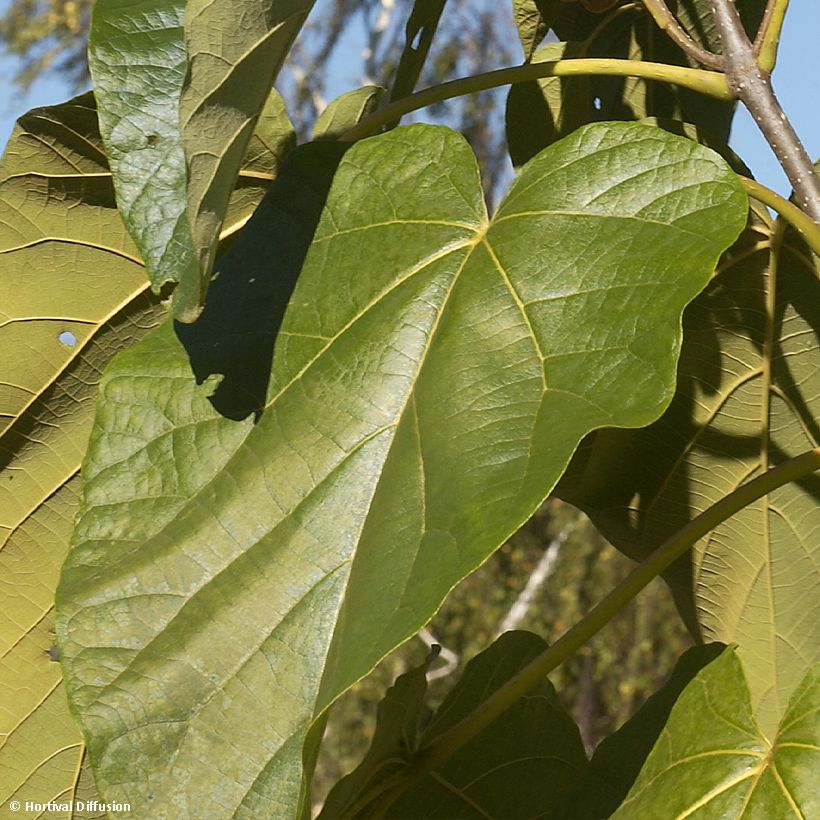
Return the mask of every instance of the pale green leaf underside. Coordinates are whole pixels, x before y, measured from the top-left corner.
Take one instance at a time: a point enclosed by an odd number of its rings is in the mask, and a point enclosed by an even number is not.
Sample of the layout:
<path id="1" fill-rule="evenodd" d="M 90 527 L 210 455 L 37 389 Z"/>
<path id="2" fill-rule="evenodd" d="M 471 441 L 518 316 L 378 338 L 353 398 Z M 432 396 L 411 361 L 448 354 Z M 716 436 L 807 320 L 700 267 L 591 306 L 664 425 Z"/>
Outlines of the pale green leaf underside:
<path id="1" fill-rule="evenodd" d="M 701 146 L 635 124 L 589 126 L 550 148 L 525 167 L 491 222 L 487 221 L 475 159 L 462 138 L 446 129 L 415 125 L 353 146 L 340 165 L 275 347 L 267 402 L 257 424 L 220 419 L 207 399 L 208 388 L 193 385 L 186 354 L 169 325 L 118 359 L 106 375 L 86 464 L 83 509 L 59 592 L 60 632 L 73 703 L 88 737 L 100 785 L 107 797 L 128 801 L 150 817 L 194 816 L 215 803 L 230 817 L 293 817 L 299 788 L 301 744 L 310 722 L 336 697 L 430 618 L 450 588 L 477 565 L 528 517 L 551 489 L 583 434 L 601 425 L 645 425 L 661 412 L 673 390 L 682 308 L 705 284 L 721 251 L 737 237 L 745 219 L 746 197 L 722 161 Z M 277 246 L 287 257 L 288 222 L 266 224 L 259 217 L 247 229 L 283 235 Z"/>
<path id="2" fill-rule="evenodd" d="M 88 94 L 63 105 L 33 111 L 20 118 L 0 166 L 0 507 L 0 807 L 10 800 L 43 802 L 93 798 L 80 731 L 68 713 L 59 665 L 49 652 L 54 650 L 54 590 L 68 547 L 78 502 L 79 469 L 93 420 L 96 383 L 110 358 L 148 332 L 160 308 L 145 297 L 145 274 L 115 208 L 113 192 L 97 129 L 93 101 Z"/>
<path id="3" fill-rule="evenodd" d="M 95 84 L 95 94 L 100 114 L 100 126 L 111 166 L 120 212 L 144 261 L 153 290 L 157 293 L 168 283 L 176 284 L 171 303 L 175 317 L 190 321 L 198 315 L 204 292 L 187 209 L 188 179 L 180 129 L 180 98 L 188 64 L 183 27 L 186 5 L 183 0 L 98 0 L 94 7 L 89 50 L 89 64 Z M 244 167 L 234 189 L 237 165 L 224 196 L 228 228 L 239 219 L 246 219 L 258 202 L 296 138 L 280 98 L 274 91 L 262 112 L 255 134 L 251 137 L 256 115 L 244 140 L 238 158 Z M 260 107 L 268 96 L 269 86 L 258 102 Z M 220 237 L 218 229 L 213 236 L 214 246 Z"/>
<path id="4" fill-rule="evenodd" d="M 612 542 L 635 556 L 645 555 L 694 516 L 764 470 L 820 444 L 820 348 L 813 313 L 820 302 L 820 280 L 811 257 L 793 236 L 787 238 L 774 269 L 770 263 L 771 226 L 755 218 L 717 277 L 687 310 L 677 396 L 659 423 L 641 431 L 605 431 L 596 437 L 580 481 L 564 497 L 587 510 Z M 714 530 L 693 549 L 693 586 L 680 577 L 672 583 L 691 601 L 705 639 L 737 643 L 748 679 L 755 716 L 765 732 L 774 732 L 797 684 L 811 665 L 820 661 L 820 600 L 815 592 L 820 579 L 820 516 L 818 480 L 813 477 L 785 486 L 753 503 Z"/>
<path id="5" fill-rule="evenodd" d="M 185 41 L 189 70 L 179 104 L 181 138 L 188 168 L 187 209 L 192 233 L 198 273 L 192 280 L 181 282 L 184 293 L 175 316 L 184 321 L 194 321 L 203 304 L 216 254 L 220 233 L 239 170 L 258 117 L 291 46 L 315 0 L 189 0 L 185 5 Z"/>
<path id="6" fill-rule="evenodd" d="M 668 722 L 628 796 L 612 820 L 641 820 L 658 817 L 680 820 L 687 818 L 770 818 L 780 820 L 806 820 L 820 816 L 820 792 L 817 788 L 817 774 L 820 768 L 820 668 L 815 664 L 796 689 L 778 729 L 767 738 L 754 719 L 747 683 L 739 659 L 730 648 L 708 666 L 688 685 L 673 709 Z"/>

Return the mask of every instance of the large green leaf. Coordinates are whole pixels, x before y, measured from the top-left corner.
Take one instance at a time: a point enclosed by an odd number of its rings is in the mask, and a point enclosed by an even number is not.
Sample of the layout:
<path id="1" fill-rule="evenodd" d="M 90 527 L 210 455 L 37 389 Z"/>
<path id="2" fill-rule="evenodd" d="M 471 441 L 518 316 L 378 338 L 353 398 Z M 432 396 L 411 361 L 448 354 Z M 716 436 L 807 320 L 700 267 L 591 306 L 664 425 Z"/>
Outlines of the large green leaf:
<path id="1" fill-rule="evenodd" d="M 304 266 L 301 262 L 322 186 L 293 172 L 255 213 L 217 278 L 231 299 L 231 280 L 254 282 L 259 268 L 291 282 L 302 268 L 273 352 L 265 400 L 256 406 L 255 423 L 222 418 L 207 397 L 212 384 L 194 386 L 188 365 L 212 345 L 208 334 L 178 340 L 169 325 L 118 359 L 105 376 L 84 472 L 84 504 L 59 590 L 59 630 L 72 703 L 83 725 L 105 796 L 131 803 L 137 813 L 158 817 L 218 804 L 226 815 L 292 817 L 300 787 L 300 749 L 309 725 L 346 689 L 428 620 L 449 590 L 526 520 L 553 486 L 582 435 L 601 425 L 646 425 L 660 414 L 674 389 L 682 307 L 704 286 L 722 249 L 734 240 L 745 220 L 746 196 L 723 161 L 705 148 L 644 125 L 587 126 L 527 164 L 492 220 L 487 219 L 475 158 L 462 138 L 443 127 L 411 126 L 354 145 L 340 162 Z M 268 319 L 261 327 L 270 339 L 277 324 Z"/>
<path id="2" fill-rule="evenodd" d="M 175 315 L 183 321 L 192 321 L 199 315 L 210 280 L 222 226 L 246 149 L 260 113 L 287 54 L 315 0 L 189 0 L 185 5 L 185 39 L 188 58 L 188 73 L 179 104 L 181 134 L 188 170 L 187 206 L 198 269 L 196 276 L 179 284 L 185 294 Z"/>
<path id="3" fill-rule="evenodd" d="M 320 817 L 330 820 L 341 817 L 364 818 L 376 816 L 378 807 L 397 820 L 448 820 L 452 818 L 534 818 L 544 816 L 545 811 L 575 784 L 588 762 L 578 728 L 559 702 L 552 684 L 547 680 L 512 705 L 507 712 L 423 778 L 412 781 L 389 807 L 382 803 L 383 794 L 370 801 L 367 797 L 392 776 L 401 776 L 417 752 L 483 704 L 486 699 L 547 648 L 544 640 L 529 632 L 507 632 L 466 665 L 462 676 L 423 732 L 419 726 L 426 687 L 426 665 L 401 676 L 380 705 L 377 727 L 371 747 L 360 767 L 339 782 L 330 793 Z"/>
<path id="4" fill-rule="evenodd" d="M 673 709 L 668 722 L 628 796 L 612 820 L 641 820 L 658 817 L 753 818 L 806 820 L 820 816 L 820 791 L 817 787 L 817 775 L 820 770 L 820 666 L 811 668 L 796 688 L 779 725 L 770 735 L 755 721 L 742 665 L 733 651 L 728 650 L 705 668 L 687 687 Z"/>
<path id="5" fill-rule="evenodd" d="M 147 296 L 145 274 L 116 210 L 111 180 L 98 132 L 92 97 L 87 95 L 59 106 L 35 110 L 20 118 L 0 165 L 0 410 L 0 618 L 0 807 L 10 800 L 43 802 L 94 798 L 80 733 L 69 714 L 54 645 L 54 590 L 68 547 L 78 500 L 79 468 L 92 424 L 96 385 L 103 367 L 117 353 L 147 333 L 163 310 Z M 78 812 L 73 817 L 96 816 Z"/>
<path id="6" fill-rule="evenodd" d="M 194 245 L 187 210 L 187 175 L 180 131 L 180 99 L 188 63 L 183 32 L 184 0 L 98 0 L 94 7 L 88 56 L 100 113 L 100 126 L 113 174 L 119 209 L 145 263 L 155 293 L 170 283 L 177 285 L 171 300 L 175 316 L 190 319 L 198 315 L 202 294 L 198 252 Z M 262 115 L 251 152 L 236 187 L 244 195 L 245 219 L 256 205 L 295 138 L 280 98 L 274 92 Z M 233 191 L 235 213 L 237 194 Z"/>
<path id="7" fill-rule="evenodd" d="M 562 496 L 585 509 L 610 540 L 629 554 L 640 558 L 695 515 L 756 474 L 820 443 L 820 348 L 816 305 L 820 304 L 820 281 L 810 253 L 791 236 L 781 251 L 769 252 L 772 239 L 768 215 L 760 214 L 724 262 L 711 286 L 687 309 L 677 397 L 659 423 L 640 432 L 602 431 L 583 447 L 559 489 Z M 681 606 L 698 619 L 704 638 L 737 643 L 748 676 L 754 710 L 765 731 L 774 732 L 796 684 L 820 657 L 820 602 L 817 598 L 820 514 L 820 480 L 814 477 L 784 487 L 754 503 L 715 530 L 695 547 L 693 561 L 686 560 L 670 578 Z"/>

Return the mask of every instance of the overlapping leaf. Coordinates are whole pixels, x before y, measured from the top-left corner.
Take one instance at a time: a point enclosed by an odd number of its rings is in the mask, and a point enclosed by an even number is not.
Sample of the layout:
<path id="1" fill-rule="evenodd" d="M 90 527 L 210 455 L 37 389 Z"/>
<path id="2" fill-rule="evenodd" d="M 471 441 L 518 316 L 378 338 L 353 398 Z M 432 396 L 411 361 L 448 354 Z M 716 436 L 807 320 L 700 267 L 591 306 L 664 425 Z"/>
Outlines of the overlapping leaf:
<path id="1" fill-rule="evenodd" d="M 657 817 L 713 817 L 730 818 L 753 817 L 804 820 L 820 816 L 820 792 L 817 788 L 817 773 L 820 769 L 820 668 L 815 664 L 798 684 L 777 728 L 770 735 L 755 720 L 741 662 L 730 648 L 704 669 L 687 688 L 673 709 L 668 722 L 628 796 L 612 820 L 640 820 Z"/>
<path id="2" fill-rule="evenodd" d="M 810 253 L 793 238 L 771 256 L 771 230 L 766 215 L 756 219 L 710 286 L 687 311 L 677 397 L 660 422 L 640 432 L 602 431 L 580 454 L 559 490 L 564 497 L 586 509 L 610 540 L 636 558 L 647 553 L 686 521 L 761 471 L 820 443 L 820 345 L 816 305 L 820 304 L 820 280 Z M 698 622 L 707 639 L 738 643 L 749 682 L 753 707 L 764 731 L 774 732 L 795 685 L 820 657 L 820 606 L 816 594 L 820 548 L 820 479 L 813 477 L 784 487 L 754 503 L 715 530 L 695 548 L 693 566 L 681 564 L 672 580 L 680 603 Z"/>
<path id="3" fill-rule="evenodd" d="M 524 53 L 525 61 L 529 61 L 563 7 L 561 0 L 513 0 L 513 16 Z"/>
<path id="4" fill-rule="evenodd" d="M 715 659 L 726 647 L 721 644 L 709 644 L 691 648 L 681 656 L 668 680 L 661 689 L 654 693 L 624 725 L 598 745 L 588 765 L 571 789 L 546 816 L 546 820 L 580 820 L 584 818 L 609 818 L 621 804 L 635 781 L 666 723 L 672 709 L 684 689 L 700 670 Z"/>
<path id="5" fill-rule="evenodd" d="M 359 122 L 367 115 L 375 111 L 387 90 L 379 86 L 365 86 L 344 94 L 330 103 L 319 116 L 314 126 L 312 136 L 313 140 L 337 139 Z"/>
<path id="6" fill-rule="evenodd" d="M 115 208 L 111 178 L 102 150 L 92 98 L 87 95 L 60 106 L 32 111 L 20 119 L 0 165 L 0 412 L 4 418 L 0 433 L 0 806 L 10 800 L 43 802 L 94 797 L 80 733 L 68 712 L 55 648 L 53 599 L 59 571 L 66 554 L 77 507 L 78 471 L 92 424 L 96 383 L 105 364 L 119 351 L 143 336 L 155 323 L 161 308 L 146 296 L 145 274 Z"/>
<path id="7" fill-rule="evenodd" d="M 718 142 L 727 143 L 734 109 L 732 104 L 718 101 L 693 91 L 668 84 L 634 78 L 592 77 L 590 81 L 592 96 L 596 101 L 597 120 L 638 120 L 648 117 L 672 119 L 694 124 L 710 132 Z M 621 10 L 616 9 L 607 17 L 591 13 L 578 4 L 565 5 L 553 28 L 560 41 L 586 43 L 587 56 L 653 61 L 681 65 L 695 65 L 659 28 L 649 14 L 639 5 L 624 4 Z M 720 40 L 713 22 L 709 0 L 679 0 L 675 5 L 676 15 L 683 27 L 695 41 L 711 51 L 720 51 Z M 746 0 L 738 7 L 747 29 L 754 34 L 760 21 L 766 4 L 764 0 Z"/>
<path id="8" fill-rule="evenodd" d="M 240 167 L 257 120 L 291 45 L 313 5 L 315 0 L 190 0 L 185 5 L 185 40 L 188 59 L 188 74 L 179 105 L 182 142 L 188 169 L 187 207 L 199 275 L 191 281 L 182 283 L 184 294 L 176 317 L 184 321 L 193 321 L 199 314 L 210 279 L 222 226 Z"/>
<path id="9" fill-rule="evenodd" d="M 425 665 L 400 677 L 379 706 L 379 718 L 371 748 L 360 766 L 333 788 L 319 817 L 333 820 L 340 817 L 367 818 L 387 808 L 387 816 L 397 819 L 426 820 L 471 817 L 538 818 L 577 782 L 588 761 L 577 725 L 560 704 L 552 684 L 546 679 L 441 765 L 422 778 L 405 784 L 405 790 L 387 807 L 379 788 L 408 770 L 415 753 L 461 721 L 547 647 L 544 641 L 530 632 L 508 632 L 466 665 L 462 676 L 423 732 L 419 726 L 426 688 Z"/>
<path id="10" fill-rule="evenodd" d="M 506 109 L 506 134 L 510 156 L 515 167 L 519 167 L 548 145 L 595 118 L 589 76 L 574 77 L 549 77 L 530 82 L 514 84 L 509 91 Z M 583 47 L 576 43 L 550 43 L 537 50 L 532 56 L 532 63 L 546 62 L 584 56 Z"/>
<path id="11" fill-rule="evenodd" d="M 180 98 L 188 64 L 183 30 L 184 0 L 100 0 L 95 5 L 90 36 L 89 62 L 100 112 L 101 130 L 112 169 L 119 208 L 144 261 L 155 293 L 170 283 L 177 285 L 171 302 L 175 315 L 189 320 L 199 314 L 202 290 L 198 251 L 194 244 L 187 209 L 187 173 L 180 131 Z M 281 101 L 274 93 L 263 112 L 255 138 L 258 145 L 250 147 L 255 160 L 236 186 L 244 195 L 245 219 L 258 202 L 295 137 Z M 235 168 L 228 191 L 234 187 Z M 245 153 L 246 137 L 239 156 Z"/>
<path id="12" fill-rule="evenodd" d="M 493 219 L 487 220 L 475 159 L 463 139 L 446 129 L 416 125 L 356 144 L 340 163 L 303 267 L 304 223 L 321 187 L 316 181 L 279 184 L 235 245 L 236 275 L 248 277 L 242 255 L 291 282 L 302 268 L 274 349 L 264 406 L 257 406 L 256 423 L 223 419 L 208 399 L 209 387 L 192 384 L 188 361 L 197 346 L 166 327 L 124 355 L 107 371 L 85 468 L 84 505 L 59 591 L 59 628 L 72 701 L 89 737 L 101 789 L 147 816 L 196 813 L 202 805 L 218 805 L 225 816 L 293 816 L 300 789 L 301 746 L 310 725 L 342 692 L 429 619 L 451 587 L 477 565 L 528 517 L 551 489 L 583 434 L 602 425 L 645 425 L 661 412 L 673 391 L 682 307 L 705 285 L 721 250 L 734 240 L 745 219 L 747 199 L 723 161 L 699 145 L 635 124 L 588 127 L 548 149 L 526 166 Z"/>

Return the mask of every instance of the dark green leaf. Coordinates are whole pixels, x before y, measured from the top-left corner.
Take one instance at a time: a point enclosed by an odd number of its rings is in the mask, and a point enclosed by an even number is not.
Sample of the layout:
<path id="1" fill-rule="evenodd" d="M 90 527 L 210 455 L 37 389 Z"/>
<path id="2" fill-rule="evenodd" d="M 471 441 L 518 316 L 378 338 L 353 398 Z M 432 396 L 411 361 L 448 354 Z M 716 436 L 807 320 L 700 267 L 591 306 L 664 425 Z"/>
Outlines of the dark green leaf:
<path id="1" fill-rule="evenodd" d="M 506 110 L 506 134 L 510 156 L 515 167 L 519 167 L 548 145 L 595 118 L 588 76 L 545 78 L 531 82 L 514 84 L 509 91 Z M 531 61 L 537 63 L 581 56 L 582 47 L 575 43 L 551 43 L 537 50 Z"/>
<path id="2" fill-rule="evenodd" d="M 188 361 L 201 353 L 166 327 L 118 359 L 106 375 L 84 474 L 84 505 L 60 588 L 59 621 L 72 703 L 93 743 L 90 747 L 103 793 L 151 816 L 213 802 L 236 814 L 270 803 L 277 818 L 292 816 L 300 788 L 301 749 L 308 727 L 336 698 L 432 616 L 451 587 L 479 564 L 530 516 L 556 482 L 581 436 L 599 426 L 648 424 L 661 413 L 674 389 L 682 308 L 705 284 L 721 251 L 736 238 L 746 217 L 746 196 L 726 164 L 703 147 L 644 125 L 590 125 L 551 147 L 525 166 L 493 219 L 487 219 L 475 158 L 463 138 L 442 127 L 412 126 L 355 144 L 340 162 L 305 263 L 303 247 L 316 219 L 298 208 L 320 206 L 321 186 L 298 178 L 279 186 L 241 235 L 220 278 L 259 278 L 251 272 L 266 266 L 269 286 L 282 303 L 297 272 L 299 276 L 267 370 L 240 380 L 224 401 L 258 401 L 254 420 L 230 421 L 208 399 L 216 381 L 193 385 Z M 277 323 L 267 319 L 258 330 L 272 345 Z M 226 775 L 214 777 L 213 755 Z"/>
<path id="3" fill-rule="evenodd" d="M 523 50 L 525 62 L 529 62 L 532 58 L 535 51 L 560 13 L 566 5 L 560 0 L 513 0 L 513 15 Z"/>
<path id="4" fill-rule="evenodd" d="M 414 5 L 408 20 L 405 32 L 406 40 L 391 89 L 390 100 L 393 101 L 410 95 L 414 90 L 430 48 L 440 18 L 447 0 L 414 0 Z"/>
<path id="5" fill-rule="evenodd" d="M 495 817 L 513 820 L 539 817 L 572 786 L 588 763 L 577 726 L 561 706 L 548 679 L 537 688 L 511 706 L 509 710 L 458 751 L 449 760 L 418 781 L 412 783 L 387 809 L 387 815 L 398 820 L 447 820 L 451 818 Z M 470 662 L 426 730 L 420 734 L 418 722 L 425 688 L 424 668 L 402 676 L 380 706 L 379 723 L 370 751 L 360 767 L 333 788 L 321 816 L 329 820 L 340 817 L 374 817 L 376 805 L 381 808 L 379 795 L 371 804 L 366 795 L 391 775 L 401 774 L 418 750 L 463 719 L 546 648 L 544 641 L 529 632 L 508 632 Z"/>

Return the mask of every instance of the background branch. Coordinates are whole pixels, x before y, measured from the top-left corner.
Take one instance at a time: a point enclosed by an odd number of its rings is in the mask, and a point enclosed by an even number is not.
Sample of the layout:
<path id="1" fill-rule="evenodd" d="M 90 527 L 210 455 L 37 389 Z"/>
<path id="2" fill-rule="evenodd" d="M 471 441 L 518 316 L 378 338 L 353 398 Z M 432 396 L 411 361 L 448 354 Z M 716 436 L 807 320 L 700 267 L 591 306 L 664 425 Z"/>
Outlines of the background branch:
<path id="1" fill-rule="evenodd" d="M 711 0 L 712 13 L 723 44 L 725 74 L 731 93 L 745 104 L 776 156 L 791 184 L 799 207 L 820 224 L 820 185 L 810 158 L 775 95 L 771 83 L 769 74 L 758 66 L 752 45 L 744 30 L 734 2 L 730 0 Z"/>

